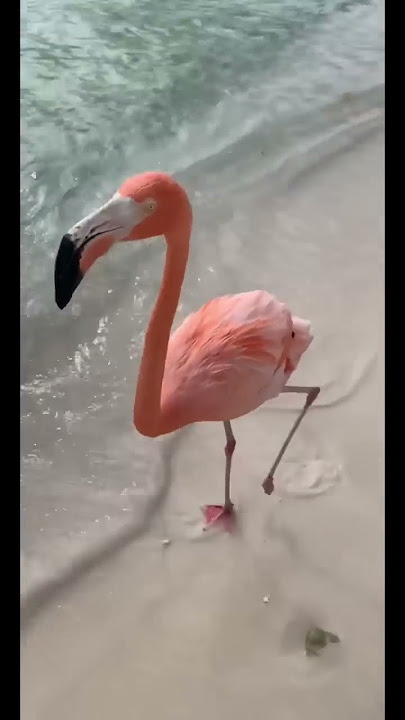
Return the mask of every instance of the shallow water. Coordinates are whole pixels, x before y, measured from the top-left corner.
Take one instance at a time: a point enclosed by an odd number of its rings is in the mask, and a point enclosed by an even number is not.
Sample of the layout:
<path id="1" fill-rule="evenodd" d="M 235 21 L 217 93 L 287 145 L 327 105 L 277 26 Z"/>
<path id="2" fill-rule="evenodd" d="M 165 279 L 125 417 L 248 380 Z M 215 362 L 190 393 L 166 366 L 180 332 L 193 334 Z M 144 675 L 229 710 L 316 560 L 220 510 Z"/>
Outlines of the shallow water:
<path id="1" fill-rule="evenodd" d="M 293 311 L 316 322 L 314 351 L 330 357 L 316 381 L 323 385 L 325 402 L 333 402 L 351 391 L 374 361 L 378 330 L 367 320 L 376 298 L 368 278 L 382 267 L 381 248 L 362 243 L 348 247 L 338 226 L 331 227 L 326 240 L 311 237 L 307 227 L 322 210 L 315 195 L 308 199 L 307 224 L 291 214 L 285 196 L 286 182 L 330 150 L 345 147 L 352 137 L 380 124 L 384 99 L 383 36 L 377 2 L 339 2 L 335 0 L 220 2 L 172 2 L 170 11 L 157 2 L 47 2 L 22 4 L 22 147 L 21 188 L 22 228 L 22 507 L 23 589 L 53 574 L 89 546 L 111 537 L 125 524 L 141 521 L 162 484 L 162 461 L 156 445 L 135 435 L 131 422 L 134 387 L 145 327 L 160 281 L 164 248 L 159 240 L 140 247 L 117 248 L 92 270 L 64 313 L 59 312 L 53 302 L 53 261 L 60 237 L 72 223 L 109 197 L 125 175 L 154 167 L 176 173 L 187 188 L 195 208 L 195 228 L 190 263 L 179 310 L 180 318 L 214 295 L 261 287 L 287 300 Z M 351 325 L 352 288 L 364 286 L 363 336 L 358 338 L 358 319 Z M 344 338 L 352 353 L 342 352 L 341 319 L 346 318 Z M 339 186 L 328 190 L 334 203 L 339 203 Z M 302 370 L 304 379 L 310 376 L 306 363 Z"/>

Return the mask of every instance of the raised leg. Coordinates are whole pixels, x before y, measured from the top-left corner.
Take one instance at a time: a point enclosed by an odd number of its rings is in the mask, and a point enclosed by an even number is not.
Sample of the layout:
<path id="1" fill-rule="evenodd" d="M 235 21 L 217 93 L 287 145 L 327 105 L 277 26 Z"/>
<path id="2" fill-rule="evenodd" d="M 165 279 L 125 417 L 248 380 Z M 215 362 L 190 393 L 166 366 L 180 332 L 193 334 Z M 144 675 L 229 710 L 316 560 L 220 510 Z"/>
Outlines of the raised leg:
<path id="1" fill-rule="evenodd" d="M 288 386 L 284 388 L 283 393 L 295 393 L 306 394 L 306 400 L 304 405 L 280 450 L 262 486 L 266 494 L 270 495 L 274 489 L 274 474 L 291 440 L 308 410 L 320 392 L 320 387 L 310 387 Z"/>
<path id="2" fill-rule="evenodd" d="M 231 531 L 233 524 L 233 504 L 230 497 L 230 481 L 232 458 L 236 443 L 232 430 L 230 421 L 223 421 L 226 437 L 225 455 L 226 459 L 225 470 L 225 498 L 224 505 L 209 505 L 205 506 L 204 511 L 205 519 L 208 527 L 220 523 L 224 526 L 227 531 Z"/>

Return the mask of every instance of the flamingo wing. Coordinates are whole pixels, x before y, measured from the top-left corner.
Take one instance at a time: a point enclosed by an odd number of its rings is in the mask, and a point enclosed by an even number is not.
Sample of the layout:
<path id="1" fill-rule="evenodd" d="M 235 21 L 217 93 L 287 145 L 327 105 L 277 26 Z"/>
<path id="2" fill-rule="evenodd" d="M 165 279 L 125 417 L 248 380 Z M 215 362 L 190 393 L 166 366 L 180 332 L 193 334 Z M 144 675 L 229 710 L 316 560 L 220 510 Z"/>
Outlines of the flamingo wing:
<path id="1" fill-rule="evenodd" d="M 286 305 L 265 291 L 253 291 L 230 296 L 224 296 L 213 299 L 187 318 L 170 338 L 162 390 L 162 410 L 170 419 L 170 423 L 178 426 L 200 421 L 229 420 L 248 413 L 279 393 L 311 340 L 308 323 L 292 317 Z M 296 324 L 299 338 L 295 331 Z"/>

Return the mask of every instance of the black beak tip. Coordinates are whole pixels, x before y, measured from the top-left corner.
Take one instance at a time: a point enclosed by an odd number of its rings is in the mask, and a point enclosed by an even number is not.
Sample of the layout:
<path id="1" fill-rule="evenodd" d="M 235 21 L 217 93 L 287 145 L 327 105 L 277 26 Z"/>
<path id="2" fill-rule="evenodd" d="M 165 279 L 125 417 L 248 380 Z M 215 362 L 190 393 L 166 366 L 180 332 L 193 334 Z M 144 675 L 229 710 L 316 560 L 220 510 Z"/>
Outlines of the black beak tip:
<path id="1" fill-rule="evenodd" d="M 71 298 L 71 295 L 66 297 L 56 290 L 55 293 L 55 300 L 57 307 L 61 310 L 62 310 L 66 307 L 68 303 Z"/>
<path id="2" fill-rule="evenodd" d="M 80 253 L 75 246 L 70 235 L 68 234 L 63 236 L 55 261 L 55 271 L 54 275 L 55 283 L 55 300 L 59 309 L 64 309 L 69 302 L 75 290 L 80 283 L 83 276 L 80 269 Z"/>

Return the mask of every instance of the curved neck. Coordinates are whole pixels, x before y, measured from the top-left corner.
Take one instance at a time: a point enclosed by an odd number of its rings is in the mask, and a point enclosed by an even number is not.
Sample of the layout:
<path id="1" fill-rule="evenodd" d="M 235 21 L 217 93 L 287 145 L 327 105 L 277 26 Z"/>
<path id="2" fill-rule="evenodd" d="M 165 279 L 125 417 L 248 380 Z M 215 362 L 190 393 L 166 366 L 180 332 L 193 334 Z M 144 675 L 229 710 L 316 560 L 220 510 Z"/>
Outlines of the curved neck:
<path id="1" fill-rule="evenodd" d="M 191 228 L 191 218 L 175 231 L 166 235 L 167 250 L 162 282 L 159 294 L 155 304 L 145 337 L 144 349 L 141 361 L 134 407 L 134 423 L 137 429 L 141 434 L 151 437 L 155 437 L 161 434 L 162 423 L 161 404 L 161 392 L 170 333 L 177 307 L 188 259 Z"/>

